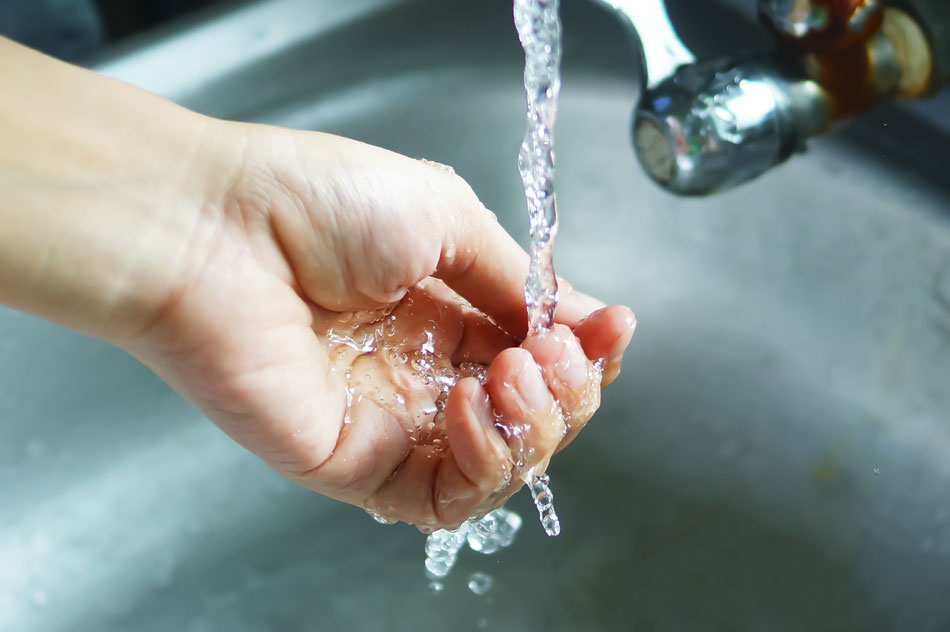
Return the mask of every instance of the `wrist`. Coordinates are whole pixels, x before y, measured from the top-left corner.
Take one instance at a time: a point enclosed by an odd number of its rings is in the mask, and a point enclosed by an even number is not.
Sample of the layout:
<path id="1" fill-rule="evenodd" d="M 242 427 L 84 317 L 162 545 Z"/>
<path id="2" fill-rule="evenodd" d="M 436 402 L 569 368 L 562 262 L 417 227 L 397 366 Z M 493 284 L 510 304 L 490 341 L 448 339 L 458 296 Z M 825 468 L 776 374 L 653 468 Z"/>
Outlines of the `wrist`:
<path id="1" fill-rule="evenodd" d="M 125 347 L 184 283 L 200 245 L 217 229 L 221 184 L 227 181 L 229 164 L 221 147 L 223 125 L 135 88 L 52 59 L 0 38 L 0 67 L 8 87 L 0 111 L 0 151 L 0 224 L 0 302 Z"/>

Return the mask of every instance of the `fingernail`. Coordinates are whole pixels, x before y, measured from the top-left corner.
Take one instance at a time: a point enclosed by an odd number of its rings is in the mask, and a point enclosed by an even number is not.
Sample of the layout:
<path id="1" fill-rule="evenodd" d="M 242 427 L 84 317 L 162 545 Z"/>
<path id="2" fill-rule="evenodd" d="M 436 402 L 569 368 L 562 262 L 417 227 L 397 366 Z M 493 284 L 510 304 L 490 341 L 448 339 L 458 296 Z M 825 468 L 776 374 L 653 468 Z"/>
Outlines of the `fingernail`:
<path id="1" fill-rule="evenodd" d="M 637 325 L 636 317 L 632 311 L 627 309 L 624 318 L 625 332 L 618 340 L 623 342 L 619 349 L 611 354 L 611 360 L 615 360 L 621 358 L 624 352 L 629 344 Z"/>
<path id="2" fill-rule="evenodd" d="M 517 390 L 521 397 L 529 408 L 536 411 L 544 409 L 548 403 L 550 395 L 546 384 L 541 374 L 539 367 L 530 359 L 526 359 L 524 367 L 517 379 Z"/>
<path id="3" fill-rule="evenodd" d="M 556 366 L 556 371 L 559 379 L 572 388 L 577 388 L 586 382 L 588 375 L 587 358 L 580 346 L 576 341 L 570 340 L 566 340 L 560 357 Z"/>
<path id="4" fill-rule="evenodd" d="M 636 317 L 633 311 L 628 308 L 626 308 L 627 313 L 625 315 L 624 322 L 628 330 L 632 331 L 635 330 L 637 322 Z"/>

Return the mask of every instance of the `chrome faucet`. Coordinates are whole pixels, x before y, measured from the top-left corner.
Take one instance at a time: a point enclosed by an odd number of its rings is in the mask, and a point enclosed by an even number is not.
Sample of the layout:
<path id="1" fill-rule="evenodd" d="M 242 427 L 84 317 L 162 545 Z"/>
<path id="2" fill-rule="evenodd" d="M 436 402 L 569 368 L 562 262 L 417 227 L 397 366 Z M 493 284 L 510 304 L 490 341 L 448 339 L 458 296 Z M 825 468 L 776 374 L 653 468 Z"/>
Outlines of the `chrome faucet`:
<path id="1" fill-rule="evenodd" d="M 639 48 L 641 67 L 641 96 L 634 115 L 633 138 L 637 156 L 646 173 L 663 188 L 678 195 L 705 195 L 724 190 L 758 177 L 805 147 L 805 141 L 826 131 L 833 122 L 866 109 L 886 96 L 920 97 L 935 92 L 950 76 L 950 66 L 934 52 L 950 48 L 933 38 L 950 24 L 950 3 L 946 0 L 894 0 L 912 6 L 885 10 L 879 0 L 857 0 L 836 4 L 823 0 L 758 0 L 759 16 L 781 43 L 776 51 L 738 55 L 698 62 L 676 33 L 666 11 L 664 0 L 597 0 L 617 12 L 632 31 Z M 930 29 L 924 18 L 941 25 Z"/>
<path id="2" fill-rule="evenodd" d="M 640 75 L 643 86 L 652 87 L 673 74 L 678 67 L 695 61 L 695 57 L 681 41 L 670 21 L 663 0 L 598 0 L 602 4 L 615 11 L 624 21 L 639 47 L 641 67 Z"/>

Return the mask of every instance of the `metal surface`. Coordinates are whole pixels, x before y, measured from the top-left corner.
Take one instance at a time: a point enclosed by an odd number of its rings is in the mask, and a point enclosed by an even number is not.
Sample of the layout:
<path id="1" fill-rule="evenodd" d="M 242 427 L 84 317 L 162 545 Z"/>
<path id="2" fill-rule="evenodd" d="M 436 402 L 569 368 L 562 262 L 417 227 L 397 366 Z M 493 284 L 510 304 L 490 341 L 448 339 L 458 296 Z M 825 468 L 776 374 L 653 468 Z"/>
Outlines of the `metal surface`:
<path id="1" fill-rule="evenodd" d="M 621 18 L 639 45 L 640 60 L 642 67 L 641 80 L 647 87 L 651 87 L 670 76 L 679 66 L 693 62 L 695 58 L 676 33 L 667 13 L 665 0 L 596 0 L 601 4 L 615 11 Z"/>
<path id="2" fill-rule="evenodd" d="M 559 271 L 582 290 L 635 307 L 640 325 L 622 375 L 587 430 L 552 463 L 551 474 L 564 533 L 554 540 L 542 535 L 523 492 L 512 503 L 527 520 L 513 547 L 496 557 L 463 555 L 441 594 L 430 594 L 423 573 L 423 537 L 410 528 L 380 526 L 362 512 L 293 487 L 239 448 L 135 361 L 103 344 L 13 312 L 0 312 L 0 629 L 18 631 L 381 630 L 945 630 L 950 628 L 950 387 L 950 190 L 939 162 L 950 144 L 897 109 L 884 109 L 749 185 L 700 201 L 668 196 L 639 172 L 626 133 L 639 79 L 628 74 L 629 44 L 618 23 L 584 3 L 567 1 L 564 8 L 567 55 L 557 138 L 561 229 L 555 255 Z M 161 87 L 188 106 L 219 115 L 335 132 L 455 166 L 516 236 L 525 240 L 526 220 L 516 161 L 523 125 L 522 59 L 506 1 L 396 2 L 265 47 L 255 57 L 251 24 L 230 23 L 249 38 L 228 44 L 241 63 L 215 73 L 200 66 L 222 56 L 215 23 L 179 33 L 191 54 L 158 41 L 107 66 L 137 84 Z M 331 2 L 267 2 L 289 24 L 306 22 Z M 493 589 L 479 597 L 464 587 L 473 570 L 493 575 Z M 695 30 L 716 38 L 716 23 Z"/>
<path id="3" fill-rule="evenodd" d="M 779 55 L 764 54 L 727 57 L 680 66 L 673 75 L 645 92 L 637 105 L 633 125 L 634 145 L 642 167 L 656 183 L 677 195 L 708 195 L 748 182 L 788 159 L 796 151 L 803 150 L 808 139 L 827 132 L 835 119 L 879 103 L 881 99 L 895 92 L 902 77 L 893 46 L 881 32 L 868 39 L 866 58 L 851 85 L 817 61 L 814 74 L 818 80 L 807 78 L 804 66 Z"/>
<path id="4" fill-rule="evenodd" d="M 786 159 L 811 136 L 826 129 L 830 118 L 827 100 L 822 89 L 811 80 L 787 78 L 776 62 L 764 57 L 744 59 L 728 58 L 683 66 L 670 78 L 645 93 L 638 106 L 633 125 L 634 144 L 641 164 L 650 177 L 668 191 L 682 195 L 705 195 L 733 187 L 759 176 Z"/>

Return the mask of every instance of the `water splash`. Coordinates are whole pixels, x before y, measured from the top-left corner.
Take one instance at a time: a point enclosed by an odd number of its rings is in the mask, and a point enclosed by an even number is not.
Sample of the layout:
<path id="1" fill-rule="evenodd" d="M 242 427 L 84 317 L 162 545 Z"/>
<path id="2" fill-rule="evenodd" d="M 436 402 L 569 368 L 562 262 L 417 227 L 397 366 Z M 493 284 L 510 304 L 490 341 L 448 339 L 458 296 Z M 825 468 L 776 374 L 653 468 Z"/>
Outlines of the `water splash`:
<path id="1" fill-rule="evenodd" d="M 474 551 L 486 555 L 492 554 L 503 548 L 511 546 L 522 523 L 520 516 L 512 511 L 502 508 L 491 511 L 483 517 L 466 520 L 457 530 L 437 530 L 427 537 L 425 549 L 426 553 L 425 567 L 431 580 L 438 580 L 447 576 L 455 564 L 459 553 L 466 544 Z"/>
<path id="2" fill-rule="evenodd" d="M 465 543 L 465 534 L 461 532 L 464 525 L 456 530 L 438 530 L 427 536 L 425 548 L 426 556 L 425 565 L 427 573 L 431 578 L 445 578 L 454 566 L 459 552 Z"/>

